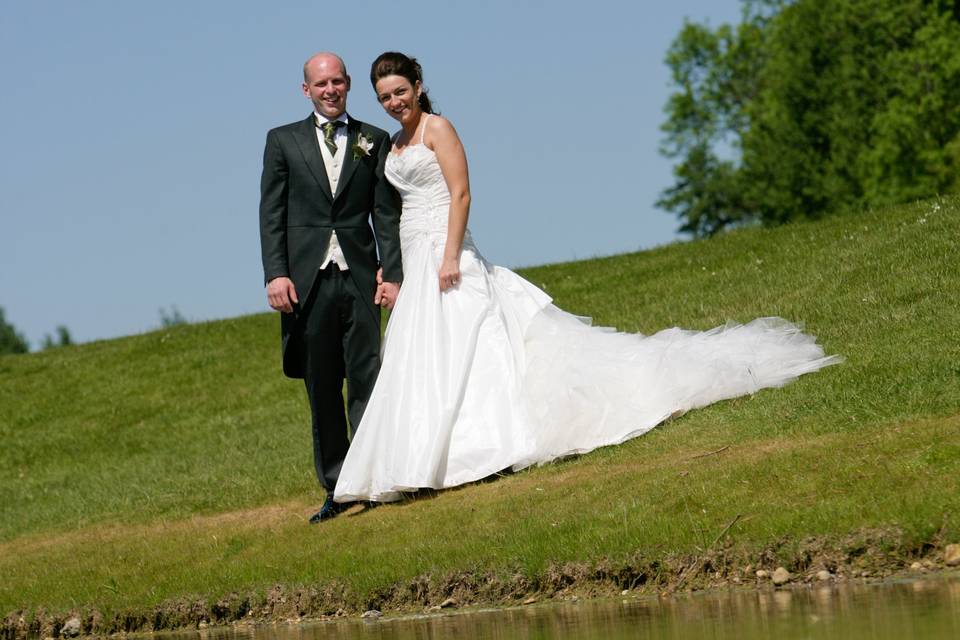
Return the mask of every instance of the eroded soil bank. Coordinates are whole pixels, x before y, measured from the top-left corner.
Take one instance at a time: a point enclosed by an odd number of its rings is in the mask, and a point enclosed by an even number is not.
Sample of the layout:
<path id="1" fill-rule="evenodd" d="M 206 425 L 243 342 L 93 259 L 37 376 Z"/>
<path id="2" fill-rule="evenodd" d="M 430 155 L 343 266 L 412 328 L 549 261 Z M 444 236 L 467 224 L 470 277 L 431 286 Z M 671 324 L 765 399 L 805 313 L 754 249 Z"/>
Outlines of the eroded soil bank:
<path id="1" fill-rule="evenodd" d="M 196 597 L 170 601 L 156 607 L 107 613 L 90 606 L 56 613 L 44 610 L 11 612 L 3 619 L 0 636 L 4 640 L 109 635 L 123 633 L 192 629 L 239 624 L 255 624 L 359 616 L 369 611 L 397 614 L 475 606 L 513 606 L 553 599 L 558 600 L 615 595 L 665 596 L 682 591 L 730 588 L 797 588 L 816 583 L 881 580 L 900 575 L 919 575 L 956 570 L 953 559 L 944 558 L 947 542 L 938 535 L 927 541 L 909 543 L 897 529 L 870 529 L 842 538 L 783 539 L 756 553 L 739 549 L 730 542 L 696 555 L 673 555 L 656 558 L 637 555 L 618 562 L 570 563 L 552 566 L 537 576 L 484 573 L 457 573 L 443 576 L 425 575 L 363 596 L 351 593 L 338 583 L 310 586 L 274 586 L 265 593 L 233 593 L 214 600 Z"/>

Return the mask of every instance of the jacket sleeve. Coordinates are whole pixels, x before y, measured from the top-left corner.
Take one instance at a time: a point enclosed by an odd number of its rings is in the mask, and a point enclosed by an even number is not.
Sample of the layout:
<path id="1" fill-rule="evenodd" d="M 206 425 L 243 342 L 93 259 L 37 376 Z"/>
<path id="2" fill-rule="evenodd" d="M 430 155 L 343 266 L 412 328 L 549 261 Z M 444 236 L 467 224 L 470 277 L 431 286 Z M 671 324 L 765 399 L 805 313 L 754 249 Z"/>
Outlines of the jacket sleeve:
<path id="1" fill-rule="evenodd" d="M 386 158 L 390 150 L 390 137 L 384 134 L 381 138 L 378 150 L 378 160 L 376 172 L 376 184 L 374 190 L 374 201 L 373 224 L 378 246 L 384 281 L 399 283 L 403 280 L 399 230 L 399 225 L 401 209 L 400 196 L 384 175 Z"/>
<path id="2" fill-rule="evenodd" d="M 259 211 L 261 248 L 265 283 L 277 277 L 290 275 L 287 256 L 287 224 L 288 178 L 289 172 L 286 158 L 281 148 L 276 130 L 271 130 L 267 135 L 264 153 L 260 188 L 261 194 Z"/>

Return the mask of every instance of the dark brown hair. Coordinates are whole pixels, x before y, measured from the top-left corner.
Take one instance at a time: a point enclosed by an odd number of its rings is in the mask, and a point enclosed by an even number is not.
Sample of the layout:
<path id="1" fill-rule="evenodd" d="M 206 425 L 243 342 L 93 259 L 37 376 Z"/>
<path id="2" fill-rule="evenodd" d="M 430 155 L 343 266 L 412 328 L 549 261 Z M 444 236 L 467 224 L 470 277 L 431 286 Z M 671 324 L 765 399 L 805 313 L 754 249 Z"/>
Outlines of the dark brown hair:
<path id="1" fill-rule="evenodd" d="M 423 85 L 422 68 L 415 58 L 410 57 L 398 52 L 385 52 L 376 58 L 371 67 L 370 77 L 371 83 L 375 89 L 377 81 L 384 77 L 392 75 L 404 76 L 414 87 L 418 80 L 421 84 L 421 92 L 418 102 L 421 109 L 427 113 L 434 113 L 431 102 Z"/>

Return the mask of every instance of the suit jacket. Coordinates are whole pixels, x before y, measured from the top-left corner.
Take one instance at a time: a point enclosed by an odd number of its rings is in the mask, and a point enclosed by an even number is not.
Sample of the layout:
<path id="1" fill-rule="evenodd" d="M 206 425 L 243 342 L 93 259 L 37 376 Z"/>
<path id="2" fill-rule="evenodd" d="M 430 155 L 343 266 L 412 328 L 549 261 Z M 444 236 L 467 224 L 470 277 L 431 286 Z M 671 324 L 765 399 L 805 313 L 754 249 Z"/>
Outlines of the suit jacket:
<path id="1" fill-rule="evenodd" d="M 373 302 L 376 286 L 376 271 L 382 264 L 384 281 L 400 283 L 402 279 L 399 233 L 400 197 L 384 177 L 384 166 L 391 144 L 388 133 L 350 117 L 347 129 L 347 143 L 337 193 L 332 193 L 316 133 L 315 117 L 312 112 L 307 119 L 272 129 L 267 134 L 261 179 L 260 232 L 265 283 L 282 275 L 293 280 L 302 309 L 310 298 L 319 268 L 334 229 L 349 267 L 349 273 L 360 292 L 370 292 L 363 300 L 379 327 L 380 311 Z M 291 377 L 304 377 L 302 359 L 297 339 L 301 328 L 299 309 L 292 314 L 281 314 L 284 372 Z M 368 155 L 357 155 L 354 150 L 360 135 L 374 144 Z"/>

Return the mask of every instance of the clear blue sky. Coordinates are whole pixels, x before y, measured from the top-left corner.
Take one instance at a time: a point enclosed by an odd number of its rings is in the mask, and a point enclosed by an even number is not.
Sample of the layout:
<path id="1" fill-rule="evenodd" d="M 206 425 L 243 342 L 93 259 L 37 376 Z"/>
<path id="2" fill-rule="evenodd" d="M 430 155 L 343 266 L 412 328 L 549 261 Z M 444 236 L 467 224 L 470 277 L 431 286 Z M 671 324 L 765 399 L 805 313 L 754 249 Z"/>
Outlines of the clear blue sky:
<path id="1" fill-rule="evenodd" d="M 367 79 L 370 62 L 383 50 L 399 50 L 419 57 L 436 107 L 456 125 L 467 149 L 473 192 L 470 226 L 485 257 L 500 265 L 518 267 L 633 251 L 675 240 L 676 219 L 653 206 L 660 191 L 671 184 L 671 163 L 657 154 L 664 105 L 670 88 L 663 54 L 686 18 L 715 25 L 739 19 L 738 0 L 610 1 L 581 2 L 540 0 L 393 2 L 146 2 L 141 1 L 5 2 L 0 7 L 0 141 L 0 306 L 34 346 L 61 323 L 80 341 L 136 333 L 159 326 L 159 308 L 175 306 L 191 321 L 267 311 L 261 277 L 257 213 L 262 147 L 268 128 L 306 117 L 311 107 L 300 91 L 302 61 L 318 50 L 334 50 L 344 57 L 354 81 L 348 104 L 350 114 L 393 132 L 397 126 L 378 107 Z"/>

